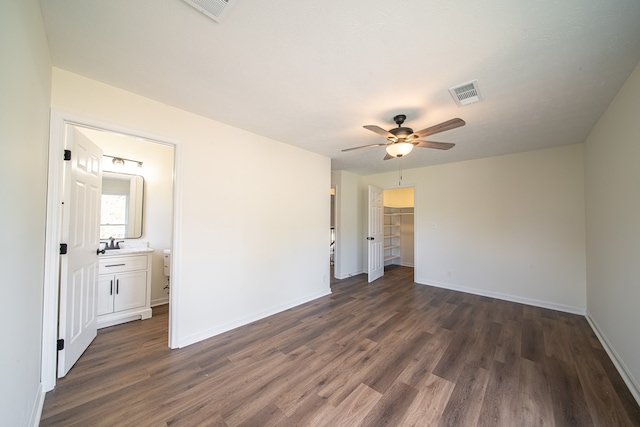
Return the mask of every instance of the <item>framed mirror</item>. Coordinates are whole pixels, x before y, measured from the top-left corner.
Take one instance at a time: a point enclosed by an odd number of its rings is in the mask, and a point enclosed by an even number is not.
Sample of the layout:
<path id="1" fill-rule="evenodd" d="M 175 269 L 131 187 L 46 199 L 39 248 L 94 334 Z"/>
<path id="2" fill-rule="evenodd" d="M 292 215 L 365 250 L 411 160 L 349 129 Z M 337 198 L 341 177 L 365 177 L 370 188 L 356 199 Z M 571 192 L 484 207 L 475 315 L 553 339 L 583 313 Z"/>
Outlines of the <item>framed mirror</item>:
<path id="1" fill-rule="evenodd" d="M 143 176 L 111 172 L 103 172 L 102 187 L 100 232 L 100 239 L 105 240 L 111 237 L 117 239 L 142 237 L 144 187 L 144 180 Z"/>

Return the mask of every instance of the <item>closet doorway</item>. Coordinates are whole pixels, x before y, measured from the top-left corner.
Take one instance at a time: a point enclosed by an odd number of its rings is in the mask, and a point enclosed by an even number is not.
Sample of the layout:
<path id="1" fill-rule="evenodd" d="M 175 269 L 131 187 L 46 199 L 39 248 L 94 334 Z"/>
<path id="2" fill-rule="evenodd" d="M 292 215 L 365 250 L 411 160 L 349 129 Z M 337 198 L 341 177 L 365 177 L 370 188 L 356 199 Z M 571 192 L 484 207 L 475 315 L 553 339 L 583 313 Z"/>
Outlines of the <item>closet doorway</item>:
<path id="1" fill-rule="evenodd" d="M 414 187 L 404 187 L 400 188 L 383 190 L 384 222 L 384 259 L 385 267 L 393 265 L 401 265 L 407 267 L 414 267 Z"/>

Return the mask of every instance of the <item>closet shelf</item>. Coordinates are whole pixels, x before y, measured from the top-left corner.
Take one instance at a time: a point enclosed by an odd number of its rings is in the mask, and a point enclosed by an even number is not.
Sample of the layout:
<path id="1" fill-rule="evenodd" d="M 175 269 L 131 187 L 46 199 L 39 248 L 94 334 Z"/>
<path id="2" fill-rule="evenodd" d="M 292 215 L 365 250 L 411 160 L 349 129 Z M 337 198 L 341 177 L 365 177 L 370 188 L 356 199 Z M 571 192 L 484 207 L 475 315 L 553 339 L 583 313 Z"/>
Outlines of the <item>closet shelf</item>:
<path id="1" fill-rule="evenodd" d="M 384 206 L 384 236 L 385 240 L 384 251 L 384 259 L 385 265 L 394 264 L 398 264 L 403 260 L 402 255 L 407 223 L 413 223 L 413 217 L 414 207 L 396 207 Z"/>

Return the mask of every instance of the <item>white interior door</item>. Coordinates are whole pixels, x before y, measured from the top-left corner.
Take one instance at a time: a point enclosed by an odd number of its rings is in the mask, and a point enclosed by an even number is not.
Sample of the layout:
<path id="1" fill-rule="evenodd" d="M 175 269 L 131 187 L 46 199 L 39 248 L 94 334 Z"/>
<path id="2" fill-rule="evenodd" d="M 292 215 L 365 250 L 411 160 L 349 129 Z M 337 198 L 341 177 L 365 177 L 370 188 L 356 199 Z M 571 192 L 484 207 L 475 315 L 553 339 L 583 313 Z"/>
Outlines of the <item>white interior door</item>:
<path id="1" fill-rule="evenodd" d="M 369 211 L 368 220 L 368 281 L 369 283 L 383 276 L 384 274 L 384 236 L 383 213 L 383 190 L 373 186 L 369 186 L 368 192 L 369 196 L 369 202 L 368 207 Z"/>
<path id="2" fill-rule="evenodd" d="M 64 341 L 64 348 L 58 352 L 58 376 L 63 378 L 97 335 L 97 302 L 99 227 L 102 180 L 102 150 L 73 126 L 67 126 L 66 135 L 66 148 L 71 151 L 71 160 L 65 163 L 65 186 L 63 215 L 62 242 L 67 243 L 67 254 L 61 256 L 59 331 L 57 336 Z"/>

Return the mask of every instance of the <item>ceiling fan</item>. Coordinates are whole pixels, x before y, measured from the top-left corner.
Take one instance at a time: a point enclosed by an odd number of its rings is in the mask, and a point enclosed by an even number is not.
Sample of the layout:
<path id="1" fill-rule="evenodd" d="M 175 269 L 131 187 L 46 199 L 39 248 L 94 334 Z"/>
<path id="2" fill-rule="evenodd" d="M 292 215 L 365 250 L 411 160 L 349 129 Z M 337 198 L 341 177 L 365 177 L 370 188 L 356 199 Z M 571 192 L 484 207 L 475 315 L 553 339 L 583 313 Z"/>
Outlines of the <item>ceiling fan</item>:
<path id="1" fill-rule="evenodd" d="M 465 125 L 465 121 L 459 118 L 455 118 L 416 132 L 412 129 L 407 127 L 401 127 L 406 119 L 406 115 L 400 114 L 393 117 L 393 121 L 399 126 L 388 131 L 374 125 L 365 125 L 364 128 L 387 138 L 388 142 L 384 143 L 372 144 L 344 149 L 341 151 L 345 152 L 363 148 L 378 146 L 386 146 L 387 155 L 383 158 L 386 160 L 396 157 L 401 157 L 410 153 L 414 146 L 444 150 L 452 148 L 456 144 L 427 141 L 421 141 L 420 138 L 457 128 Z"/>

